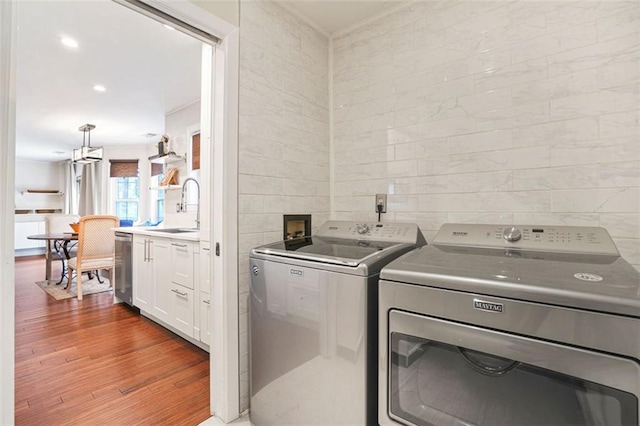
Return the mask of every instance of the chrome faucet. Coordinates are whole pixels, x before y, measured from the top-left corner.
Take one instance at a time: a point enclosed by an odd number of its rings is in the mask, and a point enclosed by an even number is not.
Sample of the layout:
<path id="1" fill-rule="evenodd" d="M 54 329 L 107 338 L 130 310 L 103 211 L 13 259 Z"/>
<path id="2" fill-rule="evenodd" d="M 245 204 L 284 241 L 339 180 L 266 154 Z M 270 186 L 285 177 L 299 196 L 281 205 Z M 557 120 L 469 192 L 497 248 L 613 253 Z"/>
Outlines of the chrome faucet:
<path id="1" fill-rule="evenodd" d="M 187 212 L 187 206 L 185 198 L 185 194 L 186 184 L 190 181 L 196 182 L 197 190 L 197 203 L 196 228 L 200 230 L 200 186 L 197 180 L 191 177 L 189 177 L 183 182 L 181 194 L 181 200 L 180 207 L 182 212 Z"/>

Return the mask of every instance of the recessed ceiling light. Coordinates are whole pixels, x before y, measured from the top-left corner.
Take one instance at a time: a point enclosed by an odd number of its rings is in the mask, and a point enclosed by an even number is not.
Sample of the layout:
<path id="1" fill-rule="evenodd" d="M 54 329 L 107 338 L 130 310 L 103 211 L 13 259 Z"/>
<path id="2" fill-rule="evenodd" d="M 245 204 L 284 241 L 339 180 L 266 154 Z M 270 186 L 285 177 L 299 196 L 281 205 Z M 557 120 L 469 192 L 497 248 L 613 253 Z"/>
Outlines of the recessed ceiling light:
<path id="1" fill-rule="evenodd" d="M 176 29 L 171 26 L 166 24 L 165 25 L 164 23 L 164 27 L 170 30 L 174 30 Z"/>
<path id="2" fill-rule="evenodd" d="M 62 44 L 70 48 L 76 48 L 79 46 L 78 45 L 77 41 L 69 37 L 62 37 L 60 41 L 61 41 Z"/>
<path id="3" fill-rule="evenodd" d="M 106 90 L 106 88 L 104 86 L 100 85 L 94 85 L 93 88 L 95 91 L 100 92 L 105 92 Z"/>

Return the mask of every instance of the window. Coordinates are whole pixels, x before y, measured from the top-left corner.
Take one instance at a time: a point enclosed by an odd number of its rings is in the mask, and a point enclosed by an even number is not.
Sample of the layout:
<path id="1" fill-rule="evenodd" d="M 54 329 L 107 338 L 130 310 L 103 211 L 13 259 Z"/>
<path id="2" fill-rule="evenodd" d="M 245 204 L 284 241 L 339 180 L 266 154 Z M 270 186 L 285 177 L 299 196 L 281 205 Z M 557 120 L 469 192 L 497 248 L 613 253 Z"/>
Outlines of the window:
<path id="1" fill-rule="evenodd" d="M 164 217 L 165 197 L 165 191 L 163 190 L 159 190 L 157 196 L 157 221 L 158 223 L 163 221 Z M 164 174 L 161 174 L 157 176 L 158 180 L 158 182 L 161 182 L 164 178 Z"/>
<path id="2" fill-rule="evenodd" d="M 121 220 L 130 221 L 136 221 L 138 217 L 139 181 L 139 177 L 118 177 L 116 184 L 117 185 L 115 203 L 115 210 L 116 214 Z"/>
<path id="3" fill-rule="evenodd" d="M 110 160 L 110 176 L 113 184 L 112 189 L 114 196 L 115 215 L 120 219 L 120 226 L 131 226 L 134 222 L 138 220 L 139 212 L 139 191 L 138 160 Z"/>

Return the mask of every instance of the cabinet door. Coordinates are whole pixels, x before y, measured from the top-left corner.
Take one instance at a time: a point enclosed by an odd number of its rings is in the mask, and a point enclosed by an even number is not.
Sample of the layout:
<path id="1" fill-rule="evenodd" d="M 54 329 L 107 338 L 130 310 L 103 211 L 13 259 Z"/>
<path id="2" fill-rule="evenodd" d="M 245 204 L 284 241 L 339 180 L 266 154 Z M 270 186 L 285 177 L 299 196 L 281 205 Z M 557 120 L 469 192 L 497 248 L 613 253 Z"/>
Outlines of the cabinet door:
<path id="1" fill-rule="evenodd" d="M 194 291 L 175 283 L 172 283 L 170 291 L 172 296 L 172 308 L 171 306 L 172 318 L 170 324 L 178 330 L 190 337 L 193 337 L 194 331 Z"/>
<path id="2" fill-rule="evenodd" d="M 44 229 L 44 222 L 16 222 L 14 228 L 15 232 L 14 241 L 14 249 L 29 249 L 45 247 L 45 242 L 42 240 L 30 240 L 26 237 L 30 235 L 42 234 L 41 229 Z"/>
<path id="3" fill-rule="evenodd" d="M 132 254 L 133 290 L 134 305 L 143 311 L 152 312 L 152 306 L 153 284 L 154 282 L 152 264 L 148 259 L 150 248 L 149 240 L 140 236 L 134 236 Z"/>
<path id="4" fill-rule="evenodd" d="M 171 281 L 193 290 L 194 286 L 194 257 L 193 243 L 186 241 L 171 241 L 171 247 L 172 275 Z"/>
<path id="5" fill-rule="evenodd" d="M 199 323 L 200 341 L 209 345 L 212 325 L 211 322 L 211 304 L 210 296 L 212 292 L 211 283 L 211 267 L 210 244 L 209 242 L 201 242 L 200 247 L 199 270 L 200 297 L 199 300 Z"/>
<path id="6" fill-rule="evenodd" d="M 171 278 L 172 274 L 171 251 L 170 240 L 158 239 L 152 238 L 151 240 L 151 259 L 153 271 L 153 299 L 154 303 L 153 308 L 153 315 L 169 324 L 171 324 L 173 298 Z"/>
<path id="7" fill-rule="evenodd" d="M 200 341 L 210 346 L 211 336 L 211 323 L 212 319 L 211 314 L 211 302 L 209 293 L 201 292 L 200 295 Z"/>

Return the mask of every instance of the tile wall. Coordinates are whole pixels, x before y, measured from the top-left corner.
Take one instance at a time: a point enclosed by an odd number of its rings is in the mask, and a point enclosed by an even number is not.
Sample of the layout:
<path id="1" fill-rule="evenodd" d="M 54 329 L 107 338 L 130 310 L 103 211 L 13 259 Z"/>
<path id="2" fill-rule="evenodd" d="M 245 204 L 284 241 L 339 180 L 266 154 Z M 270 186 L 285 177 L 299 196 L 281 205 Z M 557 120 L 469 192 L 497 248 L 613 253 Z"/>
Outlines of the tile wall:
<path id="1" fill-rule="evenodd" d="M 248 1 L 241 4 L 239 147 L 239 241 L 241 411 L 248 408 L 248 332 L 247 310 L 249 279 L 249 263 L 248 254 L 251 248 L 282 239 L 283 214 L 312 214 L 312 223 L 314 230 L 329 218 L 329 133 L 328 65 L 329 45 L 328 39 L 271 1 Z"/>
<path id="2" fill-rule="evenodd" d="M 430 238 L 444 222 L 518 223 L 604 226 L 612 235 L 623 256 L 640 270 L 640 3 L 611 1 L 500 1 L 427 1 L 415 3 L 333 40 L 334 180 L 334 218 L 374 218 L 374 193 L 389 193 L 389 212 L 383 220 L 416 221 Z"/>

